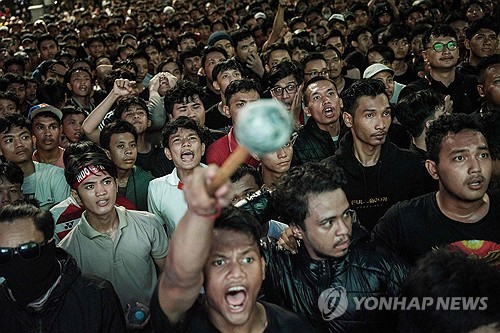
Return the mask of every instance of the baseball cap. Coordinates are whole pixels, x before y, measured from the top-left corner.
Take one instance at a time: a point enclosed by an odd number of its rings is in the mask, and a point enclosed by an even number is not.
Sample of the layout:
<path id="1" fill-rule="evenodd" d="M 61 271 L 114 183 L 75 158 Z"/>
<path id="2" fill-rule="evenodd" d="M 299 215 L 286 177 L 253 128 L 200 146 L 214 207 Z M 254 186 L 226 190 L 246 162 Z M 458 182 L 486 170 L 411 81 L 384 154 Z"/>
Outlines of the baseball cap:
<path id="1" fill-rule="evenodd" d="M 60 121 L 62 118 L 62 112 L 57 108 L 53 106 L 48 104 L 43 103 L 34 106 L 30 108 L 28 115 L 29 120 L 31 121 L 38 114 L 42 112 L 50 112 L 57 116 L 57 117 Z"/>
<path id="2" fill-rule="evenodd" d="M 363 74 L 363 78 L 372 78 L 372 77 L 380 72 L 385 71 L 389 71 L 393 76 L 394 74 L 394 70 L 382 64 L 380 64 L 376 63 L 378 64 L 373 64 L 366 68 Z"/>
<path id="3" fill-rule="evenodd" d="M 259 12 L 255 14 L 254 17 L 256 19 L 266 19 L 266 17 L 265 13 L 261 12 Z"/>
<path id="4" fill-rule="evenodd" d="M 374 17 L 376 17 L 384 13 L 393 13 L 387 4 L 388 3 L 382 2 L 384 3 L 379 3 L 375 6 L 374 11 Z"/>

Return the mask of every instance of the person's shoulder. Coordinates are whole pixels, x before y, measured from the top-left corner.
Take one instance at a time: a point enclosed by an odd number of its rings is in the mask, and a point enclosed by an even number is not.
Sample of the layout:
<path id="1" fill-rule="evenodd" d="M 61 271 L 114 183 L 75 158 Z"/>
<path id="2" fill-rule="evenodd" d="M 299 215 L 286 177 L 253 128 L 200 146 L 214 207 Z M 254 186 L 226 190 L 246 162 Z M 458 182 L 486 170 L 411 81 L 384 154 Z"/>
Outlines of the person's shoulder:
<path id="1" fill-rule="evenodd" d="M 259 302 L 265 307 L 268 322 L 268 326 L 264 332 L 281 332 L 286 333 L 301 332 L 314 332 L 310 324 L 305 317 L 289 311 L 284 309 L 277 305 L 271 303 L 263 302 Z"/>
<path id="2" fill-rule="evenodd" d="M 126 220 L 132 219 L 136 221 L 142 222 L 146 222 L 150 220 L 152 220 L 156 221 L 156 217 L 155 215 L 151 213 L 146 211 L 134 210 L 126 209 L 125 207 L 117 206 L 116 209 L 118 213 L 119 216 L 123 216 L 128 219 Z"/>
<path id="3" fill-rule="evenodd" d="M 134 169 L 135 174 L 139 176 L 139 177 L 143 177 L 147 179 L 152 180 L 154 179 L 154 176 L 148 171 L 147 171 L 141 167 L 135 164 Z"/>

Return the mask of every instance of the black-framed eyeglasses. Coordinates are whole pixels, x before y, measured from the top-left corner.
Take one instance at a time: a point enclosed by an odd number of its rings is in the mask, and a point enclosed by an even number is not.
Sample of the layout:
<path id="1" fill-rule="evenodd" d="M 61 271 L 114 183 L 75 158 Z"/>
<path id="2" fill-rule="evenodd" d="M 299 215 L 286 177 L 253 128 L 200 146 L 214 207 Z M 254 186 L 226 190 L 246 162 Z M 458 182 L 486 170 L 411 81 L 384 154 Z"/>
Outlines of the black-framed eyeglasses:
<path id="1" fill-rule="evenodd" d="M 289 94 L 295 93 L 296 92 L 298 87 L 297 84 L 291 83 L 284 87 L 276 86 L 271 89 L 271 91 L 274 95 L 279 96 L 283 95 L 284 91 L 285 91 Z"/>
<path id="2" fill-rule="evenodd" d="M 44 242 L 40 244 L 33 242 L 29 242 L 24 244 L 23 244 L 18 247 L 14 248 L 6 247 L 0 247 L 0 264 L 6 264 L 10 263 L 15 255 L 19 255 L 22 259 L 27 260 L 32 260 L 36 259 L 40 257 L 42 251 L 42 247 L 46 245 L 49 242 Z"/>
<path id="3" fill-rule="evenodd" d="M 450 51 L 453 51 L 457 49 L 458 45 L 459 44 L 455 41 L 450 41 L 446 43 L 438 42 L 435 43 L 431 46 L 427 48 L 431 48 L 435 51 L 438 52 L 443 52 L 445 47 Z"/>

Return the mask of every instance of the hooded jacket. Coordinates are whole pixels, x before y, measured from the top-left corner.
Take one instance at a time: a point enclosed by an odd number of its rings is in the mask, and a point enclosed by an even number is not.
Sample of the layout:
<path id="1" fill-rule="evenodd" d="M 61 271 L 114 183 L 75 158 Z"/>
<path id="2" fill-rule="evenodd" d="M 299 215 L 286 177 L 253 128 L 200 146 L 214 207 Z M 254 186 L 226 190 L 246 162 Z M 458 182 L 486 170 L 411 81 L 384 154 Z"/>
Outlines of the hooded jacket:
<path id="1" fill-rule="evenodd" d="M 355 210 L 362 225 L 371 231 L 380 218 L 392 205 L 400 201 L 409 199 L 427 193 L 429 188 L 433 188 L 429 183 L 432 179 L 416 156 L 410 151 L 400 149 L 387 140 L 382 146 L 379 160 L 374 166 L 364 167 L 355 156 L 353 138 L 352 133 L 348 132 L 342 139 L 335 155 L 322 162 L 330 166 L 334 165 L 342 168 L 347 178 L 347 183 L 344 189 L 351 208 Z"/>
<path id="2" fill-rule="evenodd" d="M 367 232 L 356 223 L 353 226 L 353 236 L 347 255 L 341 258 L 330 258 L 323 260 L 315 260 L 310 257 L 303 245 L 295 255 L 277 248 L 274 243 L 268 240 L 263 246 L 266 263 L 266 277 L 263 284 L 263 290 L 266 300 L 307 317 L 317 332 L 338 332 L 361 333 L 394 332 L 396 324 L 396 311 L 367 310 L 362 307 L 357 311 L 354 298 L 389 296 L 397 296 L 408 271 L 407 265 L 373 245 L 363 242 Z M 320 295 L 327 301 L 321 302 Z M 336 292 L 340 296 L 335 299 Z M 342 308 L 342 304 L 348 307 Z"/>
<path id="3" fill-rule="evenodd" d="M 0 285 L 0 332 L 11 333 L 31 333 L 38 332 L 65 333 L 69 332 L 76 333 L 112 332 L 121 333 L 126 332 L 124 314 L 117 295 L 109 282 L 96 276 L 82 275 L 74 259 L 62 249 L 56 249 L 56 254 L 61 266 L 61 280 L 51 293 L 45 304 L 38 308 L 23 307 L 18 304 L 9 296 L 9 292 L 5 284 Z"/>

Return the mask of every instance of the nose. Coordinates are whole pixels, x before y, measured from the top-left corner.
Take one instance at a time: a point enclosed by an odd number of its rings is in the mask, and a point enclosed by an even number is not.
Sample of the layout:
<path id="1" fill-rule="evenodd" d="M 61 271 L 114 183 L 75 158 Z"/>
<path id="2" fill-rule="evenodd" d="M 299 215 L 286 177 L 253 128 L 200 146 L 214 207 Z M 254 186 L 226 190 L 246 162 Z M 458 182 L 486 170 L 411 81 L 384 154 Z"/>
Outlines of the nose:
<path id="1" fill-rule="evenodd" d="M 340 236 L 341 235 L 345 235 L 349 234 L 349 231 L 348 222 L 341 218 L 338 224 L 338 228 L 336 234 Z"/>
<path id="2" fill-rule="evenodd" d="M 482 171 L 481 164 L 480 160 L 476 158 L 471 158 L 469 164 L 469 172 L 472 173 L 479 173 Z"/>
<path id="3" fill-rule="evenodd" d="M 102 184 L 98 182 L 96 185 L 95 190 L 95 195 L 98 197 L 107 194 L 107 192 L 106 187 Z"/>
<path id="4" fill-rule="evenodd" d="M 245 274 L 244 270 L 243 270 L 240 262 L 234 262 L 230 264 L 229 272 L 228 276 L 233 279 L 237 280 L 242 279 L 245 275 Z"/>
<path id="5" fill-rule="evenodd" d="M 280 148 L 276 153 L 278 158 L 280 159 L 288 157 L 287 156 L 287 154 L 284 148 Z"/>
<path id="6" fill-rule="evenodd" d="M 383 117 L 381 116 L 377 116 L 376 119 L 376 123 L 375 128 L 378 130 L 384 130 L 386 128 L 386 124 Z"/>

